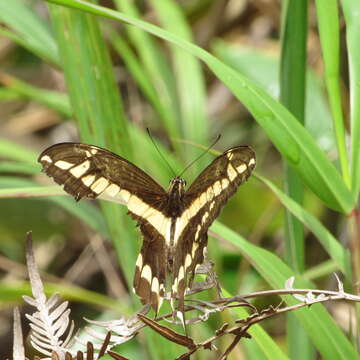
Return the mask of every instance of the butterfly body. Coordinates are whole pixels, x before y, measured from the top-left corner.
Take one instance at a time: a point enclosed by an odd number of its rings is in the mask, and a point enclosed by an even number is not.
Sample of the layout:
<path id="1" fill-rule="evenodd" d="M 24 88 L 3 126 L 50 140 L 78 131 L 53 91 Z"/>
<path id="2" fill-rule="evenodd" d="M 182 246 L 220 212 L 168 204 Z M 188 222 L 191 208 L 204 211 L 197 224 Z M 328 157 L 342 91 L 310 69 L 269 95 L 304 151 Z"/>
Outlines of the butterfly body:
<path id="1" fill-rule="evenodd" d="M 64 190 L 74 196 L 77 201 L 83 198 L 96 198 L 114 201 L 126 205 L 132 218 L 137 221 L 143 238 L 143 244 L 136 263 L 134 279 L 134 290 L 144 303 L 150 304 L 157 311 L 167 293 L 171 294 L 171 299 L 178 298 L 183 299 L 186 288 L 190 286 L 197 266 L 202 264 L 206 250 L 208 229 L 219 214 L 221 209 L 226 202 L 236 191 L 239 185 L 247 180 L 255 166 L 255 153 L 247 146 L 240 146 L 228 150 L 214 160 L 195 180 L 186 191 L 186 181 L 179 177 L 172 178 L 168 192 L 143 171 L 125 159 L 107 150 L 91 145 L 76 143 L 63 143 L 54 145 L 44 151 L 39 157 L 39 162 L 43 165 L 44 171 L 58 183 L 64 186 Z"/>

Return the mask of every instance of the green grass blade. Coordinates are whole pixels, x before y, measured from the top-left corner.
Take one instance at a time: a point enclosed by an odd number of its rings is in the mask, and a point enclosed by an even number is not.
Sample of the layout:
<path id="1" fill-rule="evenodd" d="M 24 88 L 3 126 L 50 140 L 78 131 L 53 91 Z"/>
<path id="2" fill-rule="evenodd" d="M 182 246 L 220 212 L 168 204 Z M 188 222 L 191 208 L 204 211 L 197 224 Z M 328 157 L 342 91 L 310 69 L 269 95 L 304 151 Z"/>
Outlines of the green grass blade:
<path id="1" fill-rule="evenodd" d="M 261 85 L 267 92 L 275 98 L 279 96 L 280 91 L 279 84 L 279 60 L 276 56 L 270 55 L 265 51 L 258 50 L 260 49 L 229 43 L 217 39 L 213 45 L 215 55 L 221 60 L 245 76 Z M 331 152 L 336 145 L 334 135 L 331 116 L 328 104 L 328 100 L 324 93 L 322 83 L 322 79 L 308 67 L 307 69 L 306 96 L 306 106 L 305 127 L 316 141 L 319 147 L 326 152 Z"/>
<path id="2" fill-rule="evenodd" d="M 127 42 L 120 36 L 111 32 L 110 38 L 112 45 L 122 59 L 126 65 L 126 69 L 130 72 L 133 78 L 143 93 L 147 98 L 159 115 L 165 128 L 173 126 L 169 123 L 167 127 L 166 125 L 169 119 L 171 119 L 171 115 L 169 118 L 168 110 L 164 103 L 162 99 L 158 94 L 155 88 L 151 79 L 137 57 L 133 52 Z"/>
<path id="3" fill-rule="evenodd" d="M 61 299 L 73 301 L 89 304 L 103 308 L 111 309 L 119 312 L 126 313 L 126 308 L 119 301 L 89 290 L 83 289 L 79 287 L 65 284 L 61 284 L 45 283 L 44 291 L 46 295 L 50 296 L 56 293 L 61 293 Z M 8 284 L 3 281 L 0 285 L 0 304 L 11 304 L 22 301 L 23 295 L 32 296 L 32 290 L 30 284 L 27 282 L 13 282 Z"/>
<path id="4" fill-rule="evenodd" d="M 327 360 L 342 359 L 358 359 L 358 356 L 354 348 L 339 327 L 334 321 L 322 305 L 316 305 L 309 308 L 305 308 L 294 312 L 314 344 L 321 354 L 322 358 Z M 290 268 L 279 258 L 271 252 L 249 243 L 239 235 L 234 232 L 219 222 L 215 222 L 211 229 L 218 234 L 221 234 L 221 238 L 225 239 L 237 247 L 241 253 L 270 285 L 274 289 L 284 288 L 285 281 L 294 275 Z M 295 286 L 298 288 L 314 288 L 310 283 L 297 277 Z M 288 296 L 282 298 L 289 306 L 298 302 L 292 298 Z"/>
<path id="5" fill-rule="evenodd" d="M 198 59 L 194 58 L 191 54 L 175 46 L 172 46 L 172 56 L 176 81 L 179 97 L 182 129 L 184 136 L 187 140 L 193 141 L 202 144 L 208 144 L 208 122 L 205 113 L 205 88 L 203 74 Z M 177 35 L 190 42 L 193 41 L 191 30 L 183 14 L 179 5 L 173 0 L 164 0 L 160 1 L 154 0 L 151 2 L 159 18 L 165 29 L 172 33 Z M 196 158 L 202 151 L 194 147 L 187 147 L 187 161 Z M 196 169 L 202 169 L 207 160 L 203 158 L 194 165 Z"/>
<path id="6" fill-rule="evenodd" d="M 105 223 L 104 218 L 99 209 L 92 204 L 86 201 L 84 201 L 77 203 L 73 198 L 68 196 L 60 186 L 51 186 L 45 187 L 37 184 L 30 180 L 19 178 L 18 177 L 2 176 L 0 179 L 0 198 L 40 197 L 49 197 L 45 200 L 50 200 L 63 208 L 73 215 L 77 217 L 93 229 L 98 232 L 103 236 L 108 237 L 109 233 Z M 55 195 L 67 195 L 65 196 L 53 196 Z"/>
<path id="7" fill-rule="evenodd" d="M 36 164 L 32 164 L 20 162 L 2 161 L 0 161 L 0 173 L 11 173 L 30 174 L 35 174 L 39 172 L 39 166 Z"/>
<path id="8" fill-rule="evenodd" d="M 203 60 L 216 75 L 249 110 L 288 162 L 298 173 L 309 188 L 331 208 L 347 213 L 353 209 L 355 201 L 350 192 L 342 180 L 338 172 L 325 155 L 318 147 L 312 137 L 282 105 L 277 102 L 256 84 L 241 75 L 202 49 L 173 34 L 159 28 L 153 25 L 115 11 L 79 0 L 47 0 L 51 2 L 69 6 L 92 13 L 132 24 L 146 31 L 171 42 L 183 48 Z"/>
<path id="9" fill-rule="evenodd" d="M 280 360 L 280 359 L 284 360 L 288 359 L 288 358 L 281 349 L 272 338 L 259 324 L 250 327 L 248 331 L 252 338 L 261 350 L 261 359 L 265 358 L 271 360 Z M 239 318 L 246 318 L 249 314 L 244 308 L 240 307 L 232 310 Z M 234 296 L 224 289 L 222 289 L 222 293 L 224 297 L 229 297 Z"/>
<path id="10" fill-rule="evenodd" d="M 304 124 L 305 106 L 306 72 L 306 51 L 307 29 L 307 1 L 286 0 L 282 2 L 281 49 L 280 74 L 280 101 L 296 118 L 302 124 Z M 285 257 L 288 264 L 295 273 L 303 273 L 305 266 L 305 253 L 304 232 L 302 224 L 290 211 L 286 210 L 286 216 Z M 297 360 L 314 358 L 314 349 L 308 336 L 293 313 L 287 314 L 287 342 L 291 359 Z M 295 170 L 285 163 L 284 170 L 285 185 L 284 185 L 286 193 L 299 204 L 303 204 L 303 185 Z"/>
<path id="11" fill-rule="evenodd" d="M 127 27 L 126 29 L 130 40 L 139 55 L 142 64 L 149 80 L 153 85 L 162 104 L 162 110 L 165 116 L 161 118 L 170 138 L 177 138 L 181 137 L 178 110 L 175 80 L 168 64 L 160 49 L 148 34 L 134 27 Z M 140 19 L 140 14 L 134 3 L 126 0 L 115 0 L 114 2 L 118 9 L 119 9 L 133 18 Z M 176 149 L 180 149 L 178 143 L 173 143 Z"/>
<path id="12" fill-rule="evenodd" d="M 282 46 L 280 68 L 280 101 L 302 124 L 304 123 L 305 105 L 306 59 L 307 17 L 307 2 L 300 2 L 289 0 L 283 2 L 282 41 Z M 304 269 L 304 237 L 302 224 L 288 212 L 286 214 L 286 231 L 285 255 L 288 263 L 294 271 L 301 273 Z M 288 195 L 300 204 L 303 202 L 303 185 L 293 168 L 287 166 L 285 169 L 285 188 Z M 298 355 L 298 348 L 294 353 Z"/>
<path id="13" fill-rule="evenodd" d="M 360 23 L 359 19 L 360 5 L 360 1 L 342 0 L 341 2 L 346 24 L 346 37 L 348 53 L 350 90 L 350 110 L 351 132 L 352 152 L 351 156 L 352 160 L 352 191 L 356 199 L 359 195 L 360 187 L 360 120 L 360 89 L 359 85 L 360 81 L 360 50 L 359 45 Z"/>
<path id="14" fill-rule="evenodd" d="M 25 5 L 25 2 L 20 0 L 13 0 L 11 1 L 0 1 L 0 21 L 4 23 L 14 31 L 14 35 L 12 36 L 5 32 L 4 35 L 7 35 L 32 52 L 44 59 L 49 61 L 54 64 L 59 65 L 58 50 L 49 27 L 32 9 Z"/>
<path id="15" fill-rule="evenodd" d="M 329 260 L 321 263 L 313 267 L 306 270 L 303 274 L 304 279 L 311 281 L 311 280 L 315 280 L 322 277 L 331 275 L 339 269 L 338 265 L 335 261 L 331 260 Z"/>
<path id="16" fill-rule="evenodd" d="M 90 143 L 107 148 L 130 159 L 132 158 L 132 147 L 127 128 L 127 121 L 124 114 L 119 91 L 115 79 L 109 53 L 100 31 L 100 25 L 97 18 L 92 15 L 58 6 L 51 5 L 50 10 L 54 31 L 58 44 L 67 87 L 74 115 L 78 123 L 81 140 L 86 143 Z M 103 211 L 111 237 L 126 278 L 130 285 L 133 274 L 133 265 L 136 260 L 138 248 L 133 222 L 124 216 L 125 210 L 117 204 L 105 202 L 101 202 L 101 207 Z"/>
<path id="17" fill-rule="evenodd" d="M 342 112 L 339 66 L 340 49 L 339 30 L 339 25 L 338 2 L 335 0 L 326 1 L 316 0 L 317 17 L 325 69 L 325 76 L 330 105 L 332 112 L 340 164 L 344 181 L 349 188 L 351 182 L 350 178 L 348 157 L 346 152 L 345 133 L 344 120 Z"/>
<path id="18" fill-rule="evenodd" d="M 62 7 L 52 6 L 50 8 L 55 31 L 61 55 L 61 59 L 71 102 L 74 113 L 77 119 L 82 140 L 86 142 L 92 142 L 127 156 L 131 158 L 130 146 L 125 117 L 120 100 L 120 96 L 115 82 L 115 78 L 109 55 L 99 29 L 99 25 L 96 19 L 90 15 L 68 10 Z"/>
<path id="19" fill-rule="evenodd" d="M 311 214 L 290 197 L 283 192 L 270 181 L 261 176 L 257 175 L 258 178 L 268 186 L 287 209 L 304 225 L 316 236 L 326 252 L 336 264 L 338 269 L 345 275 L 347 279 L 351 282 L 351 261 L 349 252 L 339 242 L 316 217 Z"/>
<path id="20" fill-rule="evenodd" d="M 28 149 L 9 140 L 2 138 L 0 138 L 0 156 L 5 158 L 8 159 L 22 161 L 28 163 L 36 163 L 37 155 L 35 152 Z"/>
<path id="21" fill-rule="evenodd" d="M 29 99 L 53 109 L 63 115 L 69 117 L 71 116 L 71 110 L 69 100 L 67 95 L 58 91 L 44 90 L 37 87 L 33 86 L 14 77 L 0 72 L 0 82 L 7 87 L 23 97 Z"/>

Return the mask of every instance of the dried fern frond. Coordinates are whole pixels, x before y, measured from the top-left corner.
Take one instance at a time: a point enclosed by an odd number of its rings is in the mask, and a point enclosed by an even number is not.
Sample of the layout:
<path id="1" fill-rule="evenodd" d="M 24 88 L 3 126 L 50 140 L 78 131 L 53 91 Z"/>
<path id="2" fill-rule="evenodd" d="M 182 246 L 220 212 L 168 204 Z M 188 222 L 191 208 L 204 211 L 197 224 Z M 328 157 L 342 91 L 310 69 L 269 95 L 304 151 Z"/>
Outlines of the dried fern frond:
<path id="1" fill-rule="evenodd" d="M 14 318 L 13 331 L 13 360 L 26 360 L 25 355 L 25 351 L 24 347 L 22 329 L 21 324 L 20 313 L 18 307 L 15 307 L 13 313 Z"/>
<path id="2" fill-rule="evenodd" d="M 74 324 L 69 320 L 70 309 L 68 309 L 68 302 L 66 301 L 59 304 L 59 295 L 55 294 L 47 300 L 42 282 L 36 265 L 32 248 L 32 240 L 31 233 L 28 233 L 27 240 L 27 245 L 26 258 L 30 281 L 33 297 L 25 296 L 22 298 L 29 304 L 35 307 L 37 311 L 31 315 L 25 314 L 30 322 L 30 326 L 32 330 L 30 338 L 31 345 L 42 354 L 48 356 L 52 356 L 53 352 L 59 355 L 60 359 L 65 358 L 66 352 L 75 356 L 75 352 L 68 347 L 72 341 L 72 336 L 74 328 Z"/>
<path id="3" fill-rule="evenodd" d="M 134 315 L 128 318 L 122 317 L 118 320 L 100 321 L 96 321 L 88 319 L 84 319 L 89 323 L 104 329 L 108 332 L 113 333 L 109 341 L 110 345 L 109 346 L 110 348 L 123 343 L 133 338 L 144 325 L 139 319 L 137 315 L 140 314 L 144 315 L 148 313 L 150 307 L 147 305 Z M 86 327 L 85 330 L 89 335 L 98 340 L 104 340 L 104 333 L 96 330 L 92 328 Z M 81 339 L 76 339 L 77 341 L 81 343 Z"/>

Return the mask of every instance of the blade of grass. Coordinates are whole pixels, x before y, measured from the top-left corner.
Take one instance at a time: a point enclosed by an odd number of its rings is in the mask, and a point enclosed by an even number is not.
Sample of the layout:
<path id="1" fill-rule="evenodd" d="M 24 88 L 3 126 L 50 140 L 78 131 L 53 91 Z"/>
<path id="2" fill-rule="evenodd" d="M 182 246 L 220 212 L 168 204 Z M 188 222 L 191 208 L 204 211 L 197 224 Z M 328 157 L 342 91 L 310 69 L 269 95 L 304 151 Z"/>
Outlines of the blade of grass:
<path id="1" fill-rule="evenodd" d="M 9 140 L 2 138 L 0 138 L 0 155 L 5 158 L 8 159 L 22 161 L 28 163 L 32 163 L 32 164 L 36 163 L 37 156 L 35 152 L 28 149 Z"/>
<path id="2" fill-rule="evenodd" d="M 4 1 L 0 1 L 0 20 L 14 31 L 13 37 L 9 34 L 11 33 L 4 30 L 3 35 L 9 35 L 14 40 L 32 52 L 56 65 L 59 65 L 58 50 L 50 30 L 49 26 L 31 9 L 27 6 L 24 1 L 18 0 L 13 0 L 10 2 Z"/>
<path id="3" fill-rule="evenodd" d="M 35 174 L 39 172 L 39 166 L 35 164 L 24 163 L 20 162 L 0 161 L 0 173 L 12 173 L 31 174 Z"/>
<path id="4" fill-rule="evenodd" d="M 318 306 L 316 305 L 309 308 L 305 308 L 293 313 L 299 320 L 314 344 L 321 354 L 322 358 L 331 360 L 338 359 L 357 359 L 358 356 L 354 348 L 339 327 L 334 321 L 322 305 Z M 277 289 L 284 288 L 286 280 L 295 275 L 290 268 L 278 257 L 271 252 L 249 243 L 243 238 L 219 222 L 215 222 L 211 229 L 222 238 L 236 246 L 240 251 L 260 274 L 269 284 L 272 288 Z M 296 287 L 303 288 L 313 288 L 312 284 L 300 278 L 296 278 Z M 282 297 L 287 304 L 290 305 L 297 303 L 291 296 Z"/>
<path id="5" fill-rule="evenodd" d="M 329 260 L 321 263 L 313 267 L 306 270 L 303 274 L 304 279 L 309 281 L 318 279 L 325 276 L 328 276 L 338 270 L 338 265 L 335 261 L 331 260 Z"/>
<path id="6" fill-rule="evenodd" d="M 351 153 L 352 163 L 352 191 L 355 198 L 358 197 L 360 189 L 360 135 L 360 89 L 359 85 L 360 81 L 360 50 L 358 41 L 360 30 L 360 3 L 356 1 L 346 0 L 342 0 L 341 2 L 346 24 L 346 38 L 348 53 L 349 70 L 350 92 L 350 110 L 352 154 Z"/>
<path id="7" fill-rule="evenodd" d="M 123 155 L 131 160 L 132 148 L 128 134 L 125 118 L 109 54 L 99 28 L 98 19 L 91 15 L 57 6 L 51 5 L 50 10 L 54 31 L 58 44 L 67 87 L 74 115 L 78 123 L 82 141 L 104 147 Z M 133 240 L 135 236 L 133 226 L 128 219 L 123 218 L 124 210 L 116 204 L 101 202 L 101 206 L 106 219 L 110 234 L 126 278 L 130 284 L 133 273 L 132 267 L 136 260 L 137 244 Z"/>
<path id="8" fill-rule="evenodd" d="M 337 266 L 337 269 L 341 270 L 349 282 L 351 282 L 351 261 L 349 251 L 342 246 L 339 242 L 317 218 L 311 214 L 294 200 L 283 192 L 270 181 L 267 179 L 257 174 L 256 176 L 270 188 L 285 207 L 304 225 L 315 235 L 325 250 Z"/>
<path id="9" fill-rule="evenodd" d="M 338 4 L 337 0 L 323 1 L 317 0 L 315 1 L 317 12 L 317 16 L 321 43 L 325 70 L 325 76 L 330 105 L 332 112 L 339 159 L 343 177 L 345 183 L 350 189 L 351 183 L 348 158 L 346 150 L 344 121 L 342 111 L 340 84 L 339 82 L 340 78 L 339 70 L 340 44 L 339 38 L 340 34 L 339 23 Z"/>
<path id="10" fill-rule="evenodd" d="M 61 293 L 61 298 L 82 303 L 89 304 L 103 308 L 111 309 L 123 313 L 129 313 L 128 309 L 117 300 L 111 298 L 86 289 L 80 288 L 80 287 L 63 284 L 45 283 L 45 292 L 49 297 L 55 293 Z M 24 295 L 31 296 L 32 292 L 29 282 L 13 282 L 8 284 L 4 282 L 0 282 L 0 303 L 4 305 L 7 304 L 13 304 L 16 302 L 22 302 L 22 298 Z"/>
<path id="11" fill-rule="evenodd" d="M 112 45 L 122 59 L 126 65 L 126 69 L 130 72 L 133 78 L 143 93 L 147 98 L 159 115 L 161 119 L 163 124 L 167 124 L 169 115 L 168 110 L 165 105 L 162 99 L 158 94 L 154 85 L 143 66 L 138 59 L 131 49 L 127 42 L 120 36 L 112 32 L 110 34 L 110 38 Z M 166 125 L 163 127 L 168 128 Z"/>
<path id="12" fill-rule="evenodd" d="M 57 91 L 45 90 L 39 88 L 28 84 L 18 79 L 13 76 L 0 72 L 0 83 L 25 98 L 30 99 L 48 107 L 53 109 L 63 115 L 69 117 L 71 116 L 71 112 L 69 100 L 66 94 Z"/>
<path id="13" fill-rule="evenodd" d="M 275 342 L 269 334 L 263 329 L 261 325 L 257 324 L 255 326 L 251 326 L 248 332 L 259 347 L 262 351 L 262 355 L 261 359 L 265 358 L 268 359 L 278 360 L 282 359 L 284 360 L 288 358 L 281 349 Z M 239 318 L 245 318 L 249 315 L 247 311 L 243 308 L 239 307 L 231 310 L 236 313 Z M 229 292 L 222 288 L 222 293 L 224 297 L 230 297 L 232 296 Z"/>
<path id="14" fill-rule="evenodd" d="M 213 45 L 215 55 L 228 65 L 259 84 L 271 95 L 275 98 L 278 98 L 280 92 L 279 85 L 279 59 L 273 55 L 269 55 L 267 51 L 262 51 L 255 47 L 240 45 L 217 40 Z M 334 147 L 336 146 L 327 97 L 325 97 L 322 80 L 309 66 L 306 71 L 307 72 L 306 87 L 306 113 L 304 126 L 314 138 L 321 149 L 327 153 L 333 151 Z"/>
<path id="15" fill-rule="evenodd" d="M 306 59 L 307 17 L 307 1 L 300 2 L 291 0 L 282 2 L 283 9 L 282 34 L 282 44 L 280 68 L 280 100 L 283 105 L 286 106 L 299 122 L 304 123 L 305 101 Z M 302 224 L 288 212 L 286 214 L 286 235 L 285 251 L 287 262 L 295 272 L 301 273 L 304 269 L 304 237 Z M 303 185 L 297 174 L 292 168 L 287 166 L 285 169 L 285 188 L 288 195 L 300 204 L 303 202 Z M 298 354 L 297 349 L 294 354 Z"/>
<path id="16" fill-rule="evenodd" d="M 50 200 L 63 208 L 71 214 L 77 217 L 84 222 L 90 227 L 105 237 L 109 238 L 109 233 L 103 216 L 97 207 L 90 203 L 85 201 L 77 203 L 74 199 L 70 197 L 58 186 L 53 186 L 45 187 L 37 184 L 30 180 L 19 178 L 18 177 L 2 176 L 0 179 L 0 198 L 7 198 L 12 197 L 16 198 L 23 197 L 49 197 L 45 200 Z M 65 196 L 53 196 L 55 195 L 67 195 Z"/>
<path id="17" fill-rule="evenodd" d="M 249 110 L 285 158 L 298 173 L 309 188 L 331 208 L 347 213 L 353 209 L 355 201 L 351 194 L 342 180 L 338 172 L 325 155 L 318 147 L 310 135 L 285 108 L 273 99 L 256 84 L 224 64 L 207 52 L 177 36 L 150 24 L 121 13 L 79 0 L 46 0 L 49 2 L 56 3 L 132 24 L 159 37 L 176 44 L 203 60 L 216 75 Z"/>
<path id="18" fill-rule="evenodd" d="M 140 30 L 135 27 L 127 27 L 126 29 L 128 36 L 138 53 L 147 76 L 155 88 L 162 105 L 164 116 L 162 119 L 170 139 L 180 137 L 180 131 L 177 100 L 175 80 L 168 64 L 160 49 L 149 35 Z M 126 0 L 115 0 L 114 2 L 116 7 L 132 17 L 140 19 L 140 14 L 134 3 Z M 180 150 L 179 145 L 173 142 L 175 149 Z"/>
<path id="19" fill-rule="evenodd" d="M 205 113 L 205 90 L 203 74 L 199 63 L 197 59 L 187 52 L 173 45 L 171 53 L 173 59 L 174 69 L 180 104 L 182 132 L 185 138 L 191 141 L 195 141 L 201 144 L 205 144 L 209 141 L 208 136 L 208 122 Z M 191 30 L 179 5 L 174 0 L 161 0 L 163 1 L 152 0 L 151 3 L 155 9 L 160 21 L 167 30 L 177 35 L 190 42 L 193 41 Z M 187 147 L 187 162 L 199 156 L 200 152 L 197 148 Z M 194 169 L 201 170 L 206 165 L 206 158 L 203 158 L 194 164 Z"/>
<path id="20" fill-rule="evenodd" d="M 287 0 L 282 2 L 281 49 L 280 74 L 280 101 L 296 118 L 302 124 L 304 124 L 305 105 L 306 61 L 307 19 L 307 1 Z M 286 210 L 286 216 L 285 257 L 287 262 L 295 273 L 303 273 L 305 266 L 305 254 L 304 233 L 302 224 L 290 211 Z M 311 342 L 304 329 L 300 326 L 298 320 L 292 312 L 286 315 L 287 321 L 287 342 L 289 350 L 290 358 L 295 360 L 306 359 L 313 359 L 315 354 Z M 286 193 L 299 204 L 303 204 L 303 185 L 295 170 L 285 163 L 284 172 Z"/>

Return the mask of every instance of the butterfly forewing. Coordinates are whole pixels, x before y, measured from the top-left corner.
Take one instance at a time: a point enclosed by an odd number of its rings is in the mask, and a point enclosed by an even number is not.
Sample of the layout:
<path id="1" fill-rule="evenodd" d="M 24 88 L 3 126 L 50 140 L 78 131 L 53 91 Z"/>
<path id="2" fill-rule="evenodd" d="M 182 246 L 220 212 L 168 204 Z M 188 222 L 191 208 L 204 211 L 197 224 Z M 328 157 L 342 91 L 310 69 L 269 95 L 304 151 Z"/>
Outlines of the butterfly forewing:
<path id="1" fill-rule="evenodd" d="M 107 150 L 95 146 L 77 143 L 62 143 L 51 146 L 40 155 L 38 160 L 43 166 L 45 173 L 51 177 L 58 183 L 64 185 L 64 190 L 73 195 L 76 199 L 80 199 L 84 197 L 94 198 L 99 197 L 121 202 L 126 204 L 131 195 L 137 195 L 146 202 L 149 197 L 149 203 L 156 202 L 160 202 L 166 194 L 165 190 L 143 171 L 125 159 Z"/>

